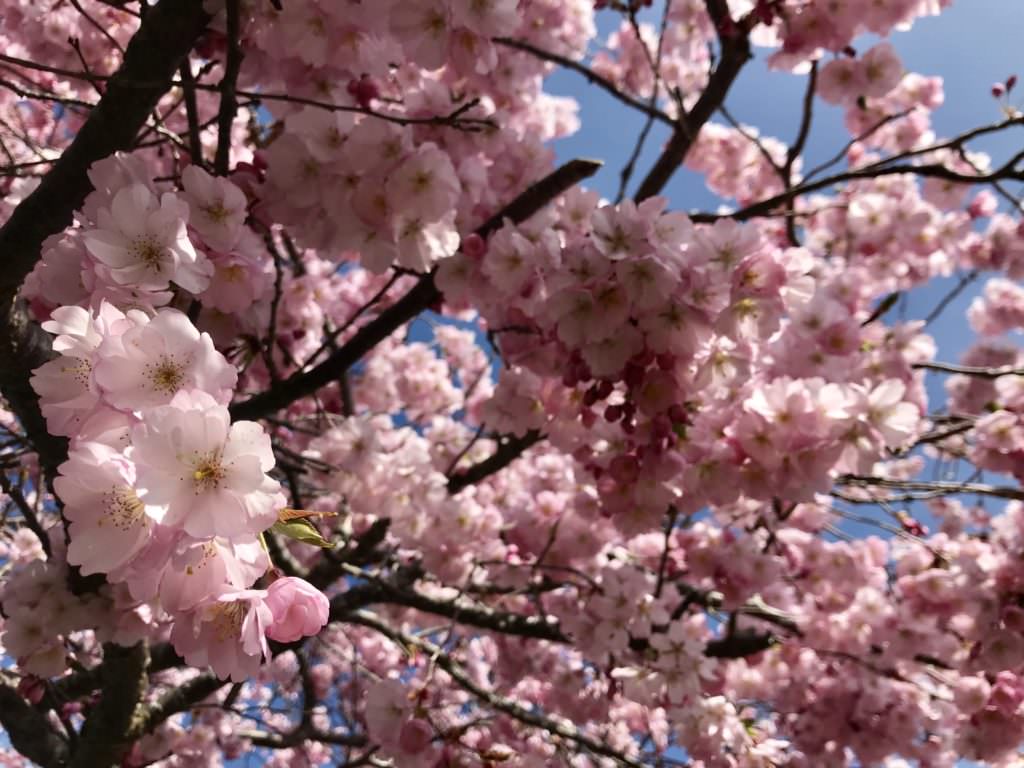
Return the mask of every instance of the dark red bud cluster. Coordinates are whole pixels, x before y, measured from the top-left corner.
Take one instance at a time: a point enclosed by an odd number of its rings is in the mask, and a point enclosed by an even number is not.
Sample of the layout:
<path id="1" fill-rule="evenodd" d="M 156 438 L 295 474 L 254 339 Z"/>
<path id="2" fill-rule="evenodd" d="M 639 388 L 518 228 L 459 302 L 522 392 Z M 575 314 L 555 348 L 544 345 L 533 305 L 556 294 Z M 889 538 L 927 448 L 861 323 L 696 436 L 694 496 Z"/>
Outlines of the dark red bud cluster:
<path id="1" fill-rule="evenodd" d="M 349 81 L 346 89 L 360 107 L 366 109 L 370 108 L 372 101 L 379 98 L 380 94 L 379 86 L 375 80 L 364 73 L 360 78 L 355 78 Z"/>
<path id="2" fill-rule="evenodd" d="M 1017 75 L 1011 75 L 1003 82 L 994 83 L 991 87 L 991 92 L 993 97 L 998 99 L 1009 95 L 1015 86 L 1017 81 Z"/>
<path id="3" fill-rule="evenodd" d="M 196 53 L 202 58 L 207 60 L 211 60 L 222 57 L 226 51 L 227 45 L 227 41 L 226 36 L 222 33 L 212 29 L 207 29 L 195 46 Z"/>

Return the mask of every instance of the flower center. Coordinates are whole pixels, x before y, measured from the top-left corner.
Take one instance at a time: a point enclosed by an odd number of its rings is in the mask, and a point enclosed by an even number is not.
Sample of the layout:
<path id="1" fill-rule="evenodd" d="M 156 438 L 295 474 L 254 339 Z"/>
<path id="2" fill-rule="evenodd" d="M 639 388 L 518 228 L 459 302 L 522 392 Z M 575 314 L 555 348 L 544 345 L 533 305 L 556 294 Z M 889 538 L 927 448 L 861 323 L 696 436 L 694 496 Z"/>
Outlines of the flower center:
<path id="1" fill-rule="evenodd" d="M 229 282 L 241 282 L 245 277 L 245 272 L 244 268 L 238 265 L 230 265 L 223 270 L 225 280 Z"/>
<path id="2" fill-rule="evenodd" d="M 214 203 L 201 208 L 204 215 L 214 223 L 219 224 L 225 221 L 228 216 L 229 212 L 225 207 L 222 201 L 219 200 Z"/>
<path id="3" fill-rule="evenodd" d="M 150 236 L 145 236 L 135 239 L 131 246 L 131 251 L 137 260 L 142 262 L 150 269 L 155 272 L 159 272 L 167 256 L 166 250 L 161 246 Z"/>
<path id="4" fill-rule="evenodd" d="M 215 452 L 199 459 L 194 465 L 193 478 L 194 489 L 196 493 L 204 492 L 217 489 L 226 476 L 226 471 L 221 463 L 219 454 Z"/>
<path id="5" fill-rule="evenodd" d="M 217 546 L 212 540 L 205 543 L 202 548 L 202 554 L 197 564 L 186 566 L 186 574 L 190 576 L 195 575 L 196 571 L 202 570 L 207 566 L 211 559 L 217 556 Z"/>
<path id="6" fill-rule="evenodd" d="M 215 615 L 212 621 L 215 637 L 220 642 L 237 639 L 241 633 L 241 627 L 246 611 L 245 605 L 240 601 L 218 604 L 214 609 Z"/>
<path id="7" fill-rule="evenodd" d="M 77 364 L 61 366 L 61 373 L 68 374 L 84 388 L 88 388 L 92 367 L 91 362 L 86 359 L 71 357 L 68 362 L 73 361 Z"/>
<path id="8" fill-rule="evenodd" d="M 185 365 L 176 361 L 172 357 L 164 356 L 155 363 L 146 366 L 145 373 L 155 391 L 170 395 L 175 393 L 183 386 L 185 379 Z"/>
<path id="9" fill-rule="evenodd" d="M 97 520 L 97 525 L 101 527 L 108 522 L 115 528 L 122 531 L 127 531 L 137 526 L 140 521 L 144 516 L 144 506 L 132 488 L 127 486 L 114 486 L 104 496 L 104 505 L 105 513 Z"/>

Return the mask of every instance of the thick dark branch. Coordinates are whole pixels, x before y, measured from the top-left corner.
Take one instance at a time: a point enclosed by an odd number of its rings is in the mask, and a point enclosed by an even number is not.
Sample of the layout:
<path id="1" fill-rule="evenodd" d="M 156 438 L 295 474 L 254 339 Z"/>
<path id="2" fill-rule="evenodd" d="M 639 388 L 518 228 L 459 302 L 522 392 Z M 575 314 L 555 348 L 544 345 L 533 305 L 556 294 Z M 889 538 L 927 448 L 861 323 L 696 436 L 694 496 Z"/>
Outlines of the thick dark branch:
<path id="1" fill-rule="evenodd" d="M 132 741 L 131 733 L 136 714 L 136 710 L 148 687 L 149 652 L 145 643 L 141 642 L 130 648 L 125 648 L 112 644 L 105 644 L 101 673 L 102 688 L 99 703 L 92 709 L 82 730 L 81 739 L 69 768 L 104 768 L 118 764 Z"/>
<path id="2" fill-rule="evenodd" d="M 700 130 L 723 103 L 728 92 L 743 66 L 751 57 L 745 22 L 732 24 L 725 0 L 707 0 L 708 11 L 717 28 L 722 29 L 730 28 L 728 33 L 720 33 L 721 55 L 707 86 L 692 109 L 686 114 L 681 114 L 669 141 L 637 191 L 635 198 L 638 202 L 660 193 L 675 171 L 685 159 Z"/>
<path id="3" fill-rule="evenodd" d="M 731 659 L 747 657 L 769 649 L 779 641 L 773 634 L 760 632 L 753 630 L 740 630 L 720 639 L 711 641 L 706 645 L 704 653 L 707 657 Z"/>
<path id="4" fill-rule="evenodd" d="M 440 600 L 419 593 L 411 586 L 397 586 L 382 579 L 366 584 L 362 584 L 331 599 L 330 621 L 351 622 L 361 609 L 375 604 L 400 605 L 434 615 L 448 618 L 457 623 L 506 635 L 565 643 L 571 642 L 571 638 L 563 633 L 558 621 L 551 617 L 518 614 L 494 609 L 462 599 Z M 708 641 L 704 653 L 709 657 L 737 658 L 760 652 L 777 642 L 775 635 L 744 629 L 724 638 Z M 802 631 L 792 617 L 758 600 L 751 600 L 736 609 L 736 613 L 773 624 L 792 635 L 801 636 Z M 719 593 L 691 589 L 691 603 L 707 607 L 721 606 L 722 598 Z M 351 570 L 350 575 L 358 575 L 359 571 Z"/>
<path id="5" fill-rule="evenodd" d="M 29 705 L 13 687 L 0 683 L 0 726 L 13 747 L 21 754 L 44 768 L 61 768 L 67 765 L 68 757 L 68 744 L 64 737 L 55 730 L 47 719 L 41 712 Z"/>
<path id="6" fill-rule="evenodd" d="M 431 274 L 424 277 L 397 302 L 382 312 L 371 322 L 364 326 L 344 345 L 317 366 L 306 372 L 298 373 L 243 402 L 232 405 L 231 414 L 234 419 L 256 419 L 282 409 L 299 399 L 312 394 L 322 387 L 335 381 L 353 365 L 396 330 L 439 301 L 440 296 Z"/>
<path id="7" fill-rule="evenodd" d="M 14 293 L 0 294 L 0 360 L 17 362 L 17 364 L 0 364 L 0 392 L 13 413 L 17 416 L 29 441 L 38 454 L 41 466 L 48 477 L 54 477 L 57 466 L 66 458 L 68 442 L 66 438 L 51 435 L 39 407 L 37 396 L 29 383 L 30 371 L 46 362 L 52 356 L 51 339 L 31 318 L 25 305 Z M 4 240 L 0 232 L 0 244 Z"/>
<path id="8" fill-rule="evenodd" d="M 974 420 L 970 418 L 965 418 L 960 422 L 950 426 L 930 431 L 922 435 L 911 445 L 890 451 L 895 456 L 905 456 L 918 446 L 943 442 L 943 441 L 967 432 L 974 427 Z"/>
<path id="9" fill-rule="evenodd" d="M 376 604 L 400 605 L 447 618 L 466 625 L 505 634 L 566 643 L 568 639 L 559 628 L 557 620 L 493 610 L 482 605 L 461 600 L 439 600 L 417 592 L 411 584 L 419 574 L 414 568 L 407 567 L 394 574 L 390 580 L 362 572 L 357 568 L 342 564 L 340 569 L 350 576 L 372 580 L 356 586 L 330 599 L 330 621 L 346 622 L 355 611 Z"/>
<path id="10" fill-rule="evenodd" d="M 578 158 L 567 162 L 530 186 L 478 228 L 475 232 L 485 239 L 502 226 L 507 219 L 515 224 L 522 223 L 541 210 L 560 195 L 597 172 L 603 164 L 598 160 Z"/>
<path id="11" fill-rule="evenodd" d="M 351 733 L 343 731 L 321 731 L 313 728 L 305 730 L 299 730 L 284 734 L 273 733 L 264 731 L 246 730 L 235 731 L 235 735 L 251 742 L 253 746 L 275 749 L 295 747 L 306 741 L 314 741 L 329 744 L 348 747 L 364 747 L 368 741 L 365 735 L 357 733 Z"/>
<path id="12" fill-rule="evenodd" d="M 109 81 L 105 93 L 67 149 L 39 185 L 18 207 L 0 230 L 0 250 L 5 266 L 0 273 L 0 296 L 12 295 L 38 260 L 41 245 L 48 236 L 58 233 L 71 223 L 73 211 L 80 206 L 92 188 L 86 174 L 91 164 L 118 151 L 130 148 L 138 130 L 145 122 L 161 96 L 169 90 L 174 73 L 209 21 L 201 0 L 163 0 L 151 8 L 140 28 L 129 44 L 122 67 Z"/>
<path id="13" fill-rule="evenodd" d="M 0 276 L 0 359 L 19 363 L 0 366 L 0 389 L 38 450 L 45 468 L 51 472 L 66 451 L 64 439 L 49 437 L 35 395 L 28 383 L 29 372 L 47 360 L 50 354 L 49 339 L 28 316 L 23 306 L 15 298 L 18 288 L 39 259 L 43 240 L 64 230 L 92 188 L 86 172 L 94 162 L 133 145 L 136 134 L 169 86 L 176 70 L 209 21 L 201 0 L 163 0 L 150 10 L 127 49 L 122 67 L 108 82 L 105 93 L 72 142 L 37 187 L 16 209 L 0 230 L 0 258 L 4 259 Z"/>
<path id="14" fill-rule="evenodd" d="M 59 702 L 72 701 L 88 695 L 100 687 L 103 670 L 103 663 L 96 666 L 73 673 L 52 682 L 52 692 Z M 159 643 L 150 647 L 150 660 L 148 671 L 149 675 L 184 665 L 184 660 L 177 655 L 170 643 Z"/>
<path id="15" fill-rule="evenodd" d="M 787 633 L 801 637 L 803 633 L 796 621 L 791 615 L 765 603 L 758 597 L 754 597 L 732 610 L 737 615 L 747 616 L 772 624 L 785 630 Z M 724 596 L 719 592 L 712 590 L 703 590 L 694 588 L 688 585 L 676 582 L 676 586 L 684 596 L 687 603 L 699 605 L 721 611 L 725 602 Z M 711 641 L 708 646 L 709 649 L 717 647 L 715 644 L 723 641 Z M 706 655 L 715 655 L 709 650 Z"/>
<path id="16" fill-rule="evenodd" d="M 410 589 L 406 590 L 386 589 L 382 599 L 374 602 L 403 605 L 423 612 L 445 617 L 462 624 L 492 631 L 501 634 L 540 639 L 563 643 L 569 642 L 569 638 L 563 634 L 557 621 L 553 618 L 530 616 L 495 610 L 481 606 L 475 607 L 462 602 L 437 600 Z"/>
<path id="17" fill-rule="evenodd" d="M 442 297 L 435 284 L 432 272 L 422 277 L 411 290 L 362 328 L 345 344 L 320 364 L 306 372 L 300 372 L 243 402 L 234 404 L 230 409 L 234 419 L 254 419 L 271 414 L 337 380 L 354 364 L 397 329 L 440 301 Z M 519 223 L 526 220 L 565 191 L 597 171 L 601 164 L 597 161 L 579 159 L 568 162 L 528 188 L 509 204 L 477 229 L 477 234 L 485 238 L 502 226 L 506 219 Z"/>
<path id="18" fill-rule="evenodd" d="M 450 493 L 456 494 L 466 487 L 477 483 L 506 467 L 519 457 L 528 449 L 544 439 L 544 435 L 536 430 L 530 430 L 526 435 L 519 437 L 514 436 L 506 438 L 499 445 L 496 451 L 491 456 L 464 470 L 453 474 L 448 481 L 447 487 Z"/>
<path id="19" fill-rule="evenodd" d="M 224 686 L 227 682 L 208 672 L 197 676 L 184 683 L 169 690 L 155 702 L 143 708 L 132 724 L 128 734 L 130 739 L 133 740 L 153 731 L 162 723 L 172 716 L 194 706 Z"/>
<path id="20" fill-rule="evenodd" d="M 179 68 L 188 127 L 188 143 L 191 162 L 200 167 L 204 167 L 200 129 L 200 122 L 194 76 L 192 72 L 190 62 L 186 59 Z"/>
<path id="21" fill-rule="evenodd" d="M 216 173 L 220 175 L 227 175 L 229 168 L 229 153 L 231 142 L 231 130 L 237 111 L 236 85 L 240 70 L 242 59 L 240 40 L 239 0 L 227 0 L 226 15 L 227 54 L 224 74 L 219 86 L 221 95 L 218 117 L 218 140 L 214 165 Z"/>

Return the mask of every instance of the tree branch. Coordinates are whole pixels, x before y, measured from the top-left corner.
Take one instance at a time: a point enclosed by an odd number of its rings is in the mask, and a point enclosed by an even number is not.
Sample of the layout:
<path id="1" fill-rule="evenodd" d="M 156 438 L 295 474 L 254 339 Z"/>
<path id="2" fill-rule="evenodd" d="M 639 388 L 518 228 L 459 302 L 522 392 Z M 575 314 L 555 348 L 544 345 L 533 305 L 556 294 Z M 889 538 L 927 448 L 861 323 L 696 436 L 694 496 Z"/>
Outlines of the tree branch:
<path id="1" fill-rule="evenodd" d="M 514 700 L 483 688 L 475 683 L 469 674 L 448 655 L 443 649 L 420 637 L 413 636 L 391 628 L 373 614 L 364 611 L 360 611 L 351 617 L 351 621 L 373 629 L 402 646 L 418 648 L 431 657 L 441 669 L 448 673 L 456 683 L 483 703 L 527 725 L 541 729 L 553 735 L 570 741 L 594 754 L 609 758 L 618 764 L 632 768 L 644 768 L 644 764 L 614 749 L 606 743 L 586 734 L 579 728 L 564 719 L 557 720 L 532 709 L 528 709 Z"/>
<path id="2" fill-rule="evenodd" d="M 423 276 L 411 290 L 362 328 L 345 344 L 321 363 L 307 372 L 300 372 L 241 403 L 230 406 L 233 419 L 256 419 L 284 408 L 299 398 L 307 396 L 324 386 L 335 381 L 366 354 L 397 329 L 442 299 L 431 272 Z M 597 171 L 601 164 L 593 160 L 577 159 L 568 162 L 528 188 L 475 231 L 484 239 L 502 226 L 506 219 L 519 223 L 529 218 L 562 193 Z"/>
<path id="3" fill-rule="evenodd" d="M 4 268 L 0 274 L 0 296 L 12 295 L 38 260 L 40 247 L 47 237 L 60 232 L 71 223 L 73 211 L 80 206 L 92 188 L 87 176 L 88 168 L 96 161 L 131 146 L 138 130 L 145 122 L 161 96 L 170 89 L 173 76 L 186 55 L 205 28 L 210 18 L 203 9 L 202 0 L 163 0 L 152 7 L 127 49 L 123 65 L 108 82 L 106 91 L 72 142 L 39 185 L 16 209 L 0 231 L 0 251 L 3 255 Z"/>
<path id="4" fill-rule="evenodd" d="M 675 129 L 664 150 L 640 185 L 634 198 L 638 202 L 660 193 L 675 171 L 680 166 L 702 127 L 722 104 L 729 90 L 743 66 L 751 57 L 746 27 L 750 22 L 745 20 L 735 26 L 730 34 L 720 33 L 721 57 L 706 87 L 691 111 L 680 116 L 675 125 Z M 708 11 L 716 27 L 722 31 L 731 22 L 726 0 L 707 0 Z"/>
<path id="5" fill-rule="evenodd" d="M 44 239 L 65 229 L 92 188 L 86 172 L 94 162 L 132 145 L 138 130 L 144 123 L 161 96 L 169 90 L 173 75 L 209 21 L 201 0 L 163 0 L 151 9 L 128 46 L 122 66 L 108 82 L 106 91 L 71 143 L 33 192 L 20 203 L 0 230 L 0 252 L 4 261 L 0 276 L 0 359 L 18 361 L 18 365 L 0 365 L 0 389 L 38 450 L 43 465 L 51 474 L 66 452 L 66 441 L 48 435 L 35 395 L 28 383 L 29 372 L 49 359 L 50 340 L 30 318 L 16 294 L 22 282 L 38 261 Z"/>
<path id="6" fill-rule="evenodd" d="M 10 497 L 20 512 L 27 526 L 37 537 L 48 558 L 52 555 L 50 541 L 36 514 L 22 492 L 20 488 L 14 486 L 4 470 L 0 468 L 0 489 Z"/>
<path id="7" fill-rule="evenodd" d="M 1013 500 L 1024 500 L 1024 489 L 1002 486 L 996 486 L 967 482 L 922 481 L 906 480 L 898 480 L 878 477 L 849 475 L 841 475 L 836 479 L 837 484 L 861 487 L 876 487 L 912 491 L 933 492 L 940 495 L 967 494 L 975 494 Z"/>
<path id="8" fill-rule="evenodd" d="M 229 169 L 229 154 L 231 142 L 231 131 L 237 112 L 237 104 L 236 87 L 242 60 L 240 40 L 239 0 L 227 0 L 226 11 L 226 25 L 227 47 L 225 70 L 219 86 L 221 97 L 218 115 L 218 140 L 214 164 L 215 171 L 218 175 L 226 176 Z"/>
<path id="9" fill-rule="evenodd" d="M 966 375 L 986 379 L 996 379 L 1006 376 L 1024 376 L 1024 368 L 1009 367 L 1005 368 L 991 368 L 961 365 L 941 362 L 921 362 L 911 364 L 911 369 L 921 369 L 952 374 Z"/>
<path id="10" fill-rule="evenodd" d="M 528 449 L 542 440 L 546 437 L 538 430 L 531 430 L 521 437 L 512 436 L 505 439 L 491 456 L 459 472 L 452 474 L 447 483 L 449 493 L 456 494 L 466 487 L 477 483 L 506 467 L 519 457 Z"/>
<path id="11" fill-rule="evenodd" d="M 145 641 L 127 649 L 108 642 L 104 647 L 104 657 L 100 673 L 102 690 L 98 705 L 90 712 L 81 733 L 81 740 L 69 768 L 104 768 L 118 764 L 133 739 L 131 735 L 138 705 L 144 696 L 148 686 L 149 653 Z"/>
<path id="12" fill-rule="evenodd" d="M 544 50 L 525 41 L 504 37 L 498 37 L 493 39 L 495 43 L 529 53 L 542 60 L 557 64 L 580 74 L 593 84 L 599 87 L 624 104 L 645 114 L 652 119 L 657 120 L 671 126 L 675 123 L 670 116 L 658 108 L 652 103 L 646 103 L 629 95 L 618 88 L 614 83 L 595 72 L 582 63 L 556 53 Z"/>
<path id="13" fill-rule="evenodd" d="M 68 744 L 64 737 L 56 731 L 42 713 L 28 704 L 14 688 L 0 682 L 0 724 L 14 749 L 26 757 L 44 768 L 61 768 L 67 765 L 69 753 Z"/>
<path id="14" fill-rule="evenodd" d="M 227 683 L 212 674 L 206 673 L 197 676 L 169 690 L 154 703 L 142 708 L 133 721 L 127 733 L 130 742 L 154 730 L 162 723 L 172 716 L 188 709 L 214 693 Z"/>

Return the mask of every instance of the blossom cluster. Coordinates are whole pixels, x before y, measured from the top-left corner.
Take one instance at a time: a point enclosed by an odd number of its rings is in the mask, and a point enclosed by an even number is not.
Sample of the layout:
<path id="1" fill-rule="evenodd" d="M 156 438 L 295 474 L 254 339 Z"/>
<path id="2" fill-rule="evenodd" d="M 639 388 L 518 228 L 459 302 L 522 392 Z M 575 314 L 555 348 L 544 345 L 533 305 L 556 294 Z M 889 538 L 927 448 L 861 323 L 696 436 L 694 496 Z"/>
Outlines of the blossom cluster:
<path id="1" fill-rule="evenodd" d="M 156 605 L 172 620 L 171 641 L 190 664 L 212 666 L 219 675 L 240 679 L 255 672 L 268 652 L 267 638 L 289 641 L 317 632 L 327 620 L 327 599 L 311 586 L 295 578 L 276 579 L 265 589 L 253 588 L 271 566 L 260 535 L 276 523 L 286 502 L 278 481 L 268 474 L 276 464 L 269 436 L 257 422 L 232 421 L 227 407 L 237 384 L 237 370 L 183 312 L 166 305 L 175 300 L 174 291 L 204 299 L 210 295 L 215 260 L 226 259 L 245 241 L 246 198 L 236 186 L 192 166 L 183 173 L 184 193 L 156 193 L 137 160 L 117 157 L 92 169 L 95 190 L 84 203 L 79 227 L 68 231 L 43 260 L 38 281 L 79 279 L 80 303 L 58 307 L 42 327 L 53 335 L 57 357 L 37 370 L 31 379 L 51 433 L 71 438 L 69 454 L 53 484 L 69 524 L 67 560 L 85 575 L 103 573 L 110 584 L 124 584 L 134 601 Z M 236 261 L 226 268 L 239 270 L 246 283 L 244 261 Z"/>
<path id="2" fill-rule="evenodd" d="M 495 331 L 505 358 L 519 368 L 500 376 L 493 400 L 485 405 L 480 416 L 492 427 L 517 434 L 542 429 L 593 476 L 602 511 L 626 532 L 637 533 L 653 525 L 670 503 L 692 512 L 709 503 L 731 503 L 740 493 L 759 499 L 775 494 L 799 501 L 827 488 L 836 472 L 869 469 L 886 448 L 905 445 L 918 430 L 922 403 L 919 379 L 910 366 L 934 354 L 928 343 L 916 342 L 913 326 L 896 335 L 863 325 L 871 288 L 855 294 L 841 272 L 822 272 L 804 249 L 781 247 L 756 225 L 725 220 L 696 227 L 684 214 L 664 212 L 665 200 L 599 207 L 593 194 L 571 193 L 561 209 L 520 227 L 505 226 L 476 254 L 463 252 L 441 264 L 438 279 L 448 301 L 460 307 L 472 296 Z M 561 372 L 561 387 L 550 381 Z"/>
<path id="3" fill-rule="evenodd" d="M 150 728 L 124 755 L 125 768 L 213 766 L 253 753 L 272 768 L 373 758 L 401 766 L 662 764 L 682 749 L 697 768 L 955 767 L 962 758 L 1009 766 L 1024 735 L 1024 503 L 995 510 L 973 496 L 1020 496 L 1016 489 L 983 485 L 985 471 L 1024 479 L 1023 354 L 1011 336 L 1024 325 L 1024 231 L 992 192 L 956 180 L 996 167 L 988 157 L 936 139 L 931 118 L 945 97 L 940 79 L 905 71 L 890 41 L 853 49 L 863 31 L 882 36 L 946 4 L 937 0 L 672 1 L 659 30 L 641 1 L 479 0 L 349 1 L 239 2 L 239 116 L 224 136 L 216 118 L 230 26 L 218 11 L 135 150 L 92 165 L 90 193 L 65 232 L 50 238 L 20 294 L 52 340 L 55 357 L 31 374 L 48 431 L 69 446 L 50 489 L 17 419 L 0 410 L 4 481 L 22 471 L 0 504 L 16 535 L 0 532 L 0 645 L 21 675 L 16 692 L 69 731 L 83 728 L 93 691 L 64 702 L 56 696 L 104 674 L 104 644 L 147 641 L 153 654 L 144 708 L 203 688 L 196 666 L 236 681 Z M 574 103 L 541 90 L 558 57 L 582 61 L 606 84 L 671 120 L 691 112 L 734 35 L 747 35 L 781 69 L 817 69 L 809 96 L 842 107 L 850 141 L 831 166 L 811 168 L 783 142 L 742 123 L 702 125 L 684 162 L 735 209 L 687 215 L 660 197 L 610 204 L 582 186 L 552 196 L 527 220 L 505 206 L 552 169 L 551 141 L 578 129 Z M 80 125 L 140 20 L 123 4 L 100 4 L 88 25 L 64 3 L 45 12 L 25 0 L 11 0 L 0 17 L 5 56 L 51 62 L 22 79 L 60 109 L 0 95 L 0 133 L 18 128 L 8 160 L 29 169 L 47 165 Z M 896 296 L 959 270 L 996 272 L 966 314 L 980 339 L 954 367 L 941 364 L 926 321 L 891 321 Z M 385 322 L 402 295 L 436 285 L 443 297 L 413 323 Z M 318 515 L 325 552 L 280 535 L 295 519 Z M 314 393 L 286 401 L 322 363 L 348 357 Z M 602 50 L 589 57 L 599 8 L 621 21 Z M 5 214 L 36 182 L 0 182 Z M 946 373 L 946 414 L 936 414 L 934 370 Z M 57 78 L 88 63 L 96 78 Z M 208 160 L 229 141 L 227 169 Z M 958 486 L 960 461 L 976 474 Z"/>

